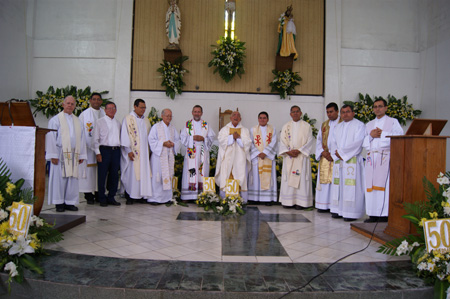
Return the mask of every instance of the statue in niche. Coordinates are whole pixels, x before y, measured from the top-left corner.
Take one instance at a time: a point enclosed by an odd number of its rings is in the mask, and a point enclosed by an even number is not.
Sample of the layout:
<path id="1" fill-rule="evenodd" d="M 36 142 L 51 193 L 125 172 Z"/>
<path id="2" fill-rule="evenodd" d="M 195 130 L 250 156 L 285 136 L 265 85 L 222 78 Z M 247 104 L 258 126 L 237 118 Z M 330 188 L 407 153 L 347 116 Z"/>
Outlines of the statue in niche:
<path id="1" fill-rule="evenodd" d="M 181 17 L 180 12 L 178 6 L 178 0 L 168 0 L 169 6 L 166 15 L 166 33 L 168 37 L 169 41 L 169 45 L 166 49 L 179 49 L 179 42 L 181 30 Z"/>
<path id="2" fill-rule="evenodd" d="M 294 60 L 296 60 L 298 56 L 297 51 L 295 47 L 296 29 L 292 12 L 293 8 L 291 4 L 287 8 L 285 12 L 280 15 L 278 28 L 279 38 L 277 50 L 277 54 L 283 57 L 287 57 L 294 54 Z"/>

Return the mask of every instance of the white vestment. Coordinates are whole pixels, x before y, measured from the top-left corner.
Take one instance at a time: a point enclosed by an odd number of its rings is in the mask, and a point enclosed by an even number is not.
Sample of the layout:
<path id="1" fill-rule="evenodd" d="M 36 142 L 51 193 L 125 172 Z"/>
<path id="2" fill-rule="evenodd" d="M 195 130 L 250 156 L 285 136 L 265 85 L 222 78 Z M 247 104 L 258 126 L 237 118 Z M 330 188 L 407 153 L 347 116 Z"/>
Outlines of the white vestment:
<path id="1" fill-rule="evenodd" d="M 48 195 L 48 200 L 49 204 L 62 204 L 75 205 L 79 203 L 79 178 L 81 175 L 80 169 L 78 169 L 78 177 L 68 176 L 70 177 L 63 177 L 64 157 L 62 147 L 62 139 L 63 133 L 68 133 L 62 131 L 60 121 L 57 115 L 50 119 L 48 127 L 49 129 L 58 130 L 47 133 L 46 138 L 46 160 L 59 159 L 57 166 L 51 163 L 49 176 Z M 82 124 L 79 121 L 80 127 L 80 140 L 78 140 L 80 146 L 78 159 L 75 154 L 75 149 L 77 141 L 74 124 L 75 125 L 77 119 L 75 115 L 69 115 L 64 112 L 64 116 L 67 121 L 70 137 L 70 144 L 72 148 L 71 156 L 75 160 L 86 159 L 86 146 Z M 74 161 L 74 163 L 78 163 L 78 161 Z"/>
<path id="2" fill-rule="evenodd" d="M 330 196 L 331 184 L 320 184 L 320 165 L 317 174 L 317 179 L 315 199 L 315 207 L 318 209 L 326 210 L 330 209 Z M 315 155 L 317 161 L 320 161 L 323 150 L 324 151 L 322 142 L 323 138 L 322 130 L 319 130 L 316 143 L 316 151 Z M 339 123 L 339 119 L 334 120 L 329 120 L 329 131 L 328 135 L 327 142 L 328 149 L 330 149 L 332 136 L 334 132 L 335 126 Z"/>
<path id="3" fill-rule="evenodd" d="M 367 165 L 370 156 L 372 160 L 371 163 L 378 164 L 382 158 L 390 157 L 390 138 L 385 136 L 394 136 L 403 135 L 403 131 L 397 119 L 385 115 L 380 119 L 376 118 L 367 124 L 366 123 L 365 136 L 363 146 L 367 150 L 366 171 L 372 171 Z M 365 190 L 366 214 L 370 216 L 383 217 L 388 216 L 389 206 L 389 181 L 390 176 L 389 171 L 385 182 L 385 190 L 379 190 L 373 189 L 370 193 L 367 189 L 367 185 Z M 381 128 L 382 133 L 380 138 L 374 138 L 370 136 L 370 132 L 376 128 Z M 373 171 L 373 176 L 377 175 L 377 171 Z"/>
<path id="4" fill-rule="evenodd" d="M 87 159 L 80 165 L 80 169 L 85 172 L 85 176 L 80 176 L 79 181 L 79 192 L 92 193 L 98 191 L 97 184 L 97 163 L 93 139 L 94 129 L 95 129 L 97 120 L 106 115 L 103 109 L 96 110 L 91 107 L 82 112 L 79 117 L 81 124 L 84 129 L 84 136 L 86 141 L 87 155 Z"/>
<path id="5" fill-rule="evenodd" d="M 273 127 L 273 133 L 270 137 L 270 143 L 267 144 L 268 139 L 267 132 L 267 126 L 260 126 L 261 134 L 260 142 L 263 144 L 264 148 L 263 152 L 267 156 L 263 159 L 268 159 L 272 161 L 271 175 L 270 182 L 270 186 L 268 190 L 262 190 L 261 186 L 258 161 L 259 161 L 258 155 L 261 153 L 255 145 L 255 128 L 251 128 L 250 132 L 252 141 L 250 157 L 251 157 L 251 171 L 249 172 L 248 187 L 248 200 L 255 201 L 266 202 L 277 201 L 277 188 L 276 165 L 275 158 L 277 151 L 277 138 L 276 129 Z"/>
<path id="6" fill-rule="evenodd" d="M 304 207 L 309 207 L 313 205 L 312 181 L 310 160 L 309 156 L 312 152 L 312 148 L 314 143 L 311 126 L 306 122 L 302 120 L 297 122 L 291 121 L 283 126 L 280 136 L 279 153 L 283 158 L 282 176 L 281 180 L 280 195 L 280 201 L 283 206 L 292 206 L 296 205 Z M 300 176 L 298 186 L 294 187 L 289 185 L 290 176 Z M 285 153 L 289 151 L 297 148 L 300 152 L 299 157 L 292 158 Z M 293 169 L 294 164 L 300 164 L 298 169 Z"/>
<path id="7" fill-rule="evenodd" d="M 219 147 L 216 168 L 215 179 L 216 185 L 218 185 L 221 191 L 221 196 L 223 196 L 226 185 L 226 180 L 230 178 L 230 174 L 232 174 L 235 180 L 239 180 L 239 184 L 241 191 L 241 196 L 246 202 L 247 180 L 248 171 L 251 162 L 250 155 L 251 140 L 249 130 L 241 125 L 240 123 L 235 127 L 230 122 L 220 130 L 218 135 Z M 230 136 L 230 129 L 241 129 L 240 138 L 235 140 L 231 134 Z"/>
<path id="8" fill-rule="evenodd" d="M 172 124 L 167 125 L 162 121 L 161 121 L 153 126 L 148 137 L 148 142 L 152 152 L 151 158 L 152 178 L 153 195 L 146 201 L 150 202 L 163 203 L 171 201 L 173 197 L 173 191 L 171 187 L 168 191 L 163 189 L 161 155 L 163 154 L 170 155 L 170 150 L 174 156 L 179 152 L 180 144 L 179 133 Z M 174 143 L 174 148 L 168 148 L 167 151 L 164 150 L 163 143 L 169 140 Z M 165 136 L 161 136 L 158 131 L 158 127 L 162 127 Z M 169 168 L 172 168 L 171 172 L 173 172 L 174 165 L 168 165 Z M 172 186 L 171 181 L 169 186 Z"/>
<path id="9" fill-rule="evenodd" d="M 186 123 L 186 127 L 181 130 L 180 138 L 183 145 L 188 149 L 195 148 L 195 169 L 194 167 L 195 174 L 192 170 L 190 171 L 188 154 L 186 154 L 184 158 L 182 179 L 181 196 L 181 200 L 196 200 L 198 195 L 203 190 L 199 190 L 198 185 L 203 183 L 202 177 L 209 177 L 210 158 L 209 154 L 215 135 L 215 134 L 208 124 L 202 120 L 197 121 L 191 120 Z M 193 141 L 193 135 L 200 135 L 204 137 L 204 141 Z M 195 188 L 190 187 L 189 185 L 191 177 L 195 177 Z M 192 129 L 187 128 L 188 123 L 192 123 Z M 199 167 L 202 164 L 202 172 L 203 176 L 200 174 Z M 201 151 L 203 151 L 203 156 L 201 152 Z"/>
<path id="10" fill-rule="evenodd" d="M 364 169 L 363 158 L 361 154 L 364 137 L 365 127 L 363 123 L 355 118 L 348 122 L 342 122 L 337 125 L 332 136 L 330 152 L 334 161 L 333 172 L 333 181 L 331 189 L 331 198 L 330 211 L 339 215 L 345 218 L 357 219 L 363 216 L 365 211 L 364 206 Z M 337 150 L 343 161 L 336 156 L 336 150 Z"/>
<path id="11" fill-rule="evenodd" d="M 133 199 L 149 198 L 152 194 L 151 178 L 151 174 L 149 156 L 149 148 L 147 139 L 150 128 L 149 120 L 144 116 L 140 118 L 134 111 L 129 114 L 134 118 L 136 122 L 137 137 L 139 138 L 139 152 L 140 158 L 139 169 L 140 179 L 136 178 L 134 162 L 129 159 L 128 153 L 132 151 L 132 145 L 127 122 L 127 118 L 125 117 L 122 124 L 121 135 L 121 161 L 120 165 L 121 173 L 121 181 L 125 190 L 129 195 Z"/>

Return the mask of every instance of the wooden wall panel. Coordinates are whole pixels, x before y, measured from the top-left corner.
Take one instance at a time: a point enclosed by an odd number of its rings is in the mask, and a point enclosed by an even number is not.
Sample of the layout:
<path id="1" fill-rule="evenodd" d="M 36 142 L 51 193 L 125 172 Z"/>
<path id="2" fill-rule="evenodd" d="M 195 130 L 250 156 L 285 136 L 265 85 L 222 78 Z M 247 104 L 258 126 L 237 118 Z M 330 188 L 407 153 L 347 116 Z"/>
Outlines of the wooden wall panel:
<path id="1" fill-rule="evenodd" d="M 275 59 L 278 36 L 277 30 L 278 19 L 287 6 L 293 3 L 295 24 L 297 29 L 296 46 L 300 58 L 294 63 L 293 70 L 299 72 L 303 80 L 296 90 L 297 94 L 312 95 L 322 95 L 324 86 L 324 0 L 236 0 L 236 37 L 246 43 L 245 73 L 242 78 L 236 77 L 230 83 L 225 83 L 218 74 L 213 74 L 213 69 L 207 66 L 212 57 L 212 46 L 224 33 L 224 0 L 179 0 L 182 25 L 180 47 L 184 55 L 189 56 L 189 60 L 184 64 L 189 73 L 185 75 L 185 91 L 260 93 L 270 93 L 269 83 L 274 79 L 271 72 L 275 67 Z M 131 90 L 162 90 L 160 74 L 156 70 L 164 58 L 163 49 L 169 44 L 165 31 L 165 16 L 168 5 L 167 1 L 155 0 L 135 0 Z"/>

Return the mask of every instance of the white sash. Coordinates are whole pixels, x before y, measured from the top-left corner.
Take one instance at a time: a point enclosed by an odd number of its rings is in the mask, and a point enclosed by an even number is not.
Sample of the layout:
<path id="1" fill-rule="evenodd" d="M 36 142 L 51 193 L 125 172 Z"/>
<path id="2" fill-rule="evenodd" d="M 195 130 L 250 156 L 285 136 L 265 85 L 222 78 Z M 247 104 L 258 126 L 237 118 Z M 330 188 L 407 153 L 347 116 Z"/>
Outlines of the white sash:
<path id="1" fill-rule="evenodd" d="M 162 175 L 163 190 L 172 190 L 172 178 L 174 174 L 174 157 L 173 148 L 168 148 L 163 146 L 160 158 L 161 171 Z M 158 140 L 163 142 L 169 140 L 175 140 L 175 130 L 173 126 L 169 125 L 168 127 L 170 138 L 166 138 L 165 130 L 164 127 L 165 125 L 162 121 L 155 125 L 157 126 Z"/>
<path id="2" fill-rule="evenodd" d="M 72 115 L 73 123 L 75 134 L 76 143 L 75 148 L 75 152 L 72 151 L 71 139 L 69 126 L 66 118 L 63 111 L 58 114 L 58 119 L 60 123 L 63 158 L 63 162 L 62 177 L 78 177 L 78 170 L 80 147 L 81 130 L 80 126 L 80 122 L 78 118 L 74 115 Z"/>

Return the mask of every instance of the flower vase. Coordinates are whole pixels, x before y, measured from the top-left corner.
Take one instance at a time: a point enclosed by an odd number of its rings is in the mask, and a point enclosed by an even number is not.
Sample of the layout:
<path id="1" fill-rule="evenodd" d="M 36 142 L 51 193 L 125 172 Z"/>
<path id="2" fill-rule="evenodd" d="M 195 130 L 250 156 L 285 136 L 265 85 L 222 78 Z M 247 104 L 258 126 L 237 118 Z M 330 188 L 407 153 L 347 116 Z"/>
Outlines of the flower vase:
<path id="1" fill-rule="evenodd" d="M 436 279 L 434 287 L 434 299 L 443 299 L 447 298 L 447 290 L 450 286 L 450 283 L 446 280 L 440 281 L 442 280 Z"/>

